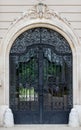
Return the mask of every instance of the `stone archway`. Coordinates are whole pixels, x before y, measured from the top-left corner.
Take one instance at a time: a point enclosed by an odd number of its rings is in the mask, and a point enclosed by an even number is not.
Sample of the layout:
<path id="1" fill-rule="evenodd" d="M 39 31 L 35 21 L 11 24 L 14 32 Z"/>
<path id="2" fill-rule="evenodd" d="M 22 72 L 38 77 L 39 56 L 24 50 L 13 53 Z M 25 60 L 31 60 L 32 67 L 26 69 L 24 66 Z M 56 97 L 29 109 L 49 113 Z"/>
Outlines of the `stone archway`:
<path id="1" fill-rule="evenodd" d="M 11 47 L 15 39 L 23 32 L 29 29 L 37 27 L 47 27 L 56 31 L 60 33 L 68 42 L 72 50 L 73 60 L 73 105 L 77 105 L 80 104 L 80 100 L 79 85 L 80 76 L 78 75 L 80 63 L 79 62 L 79 43 L 78 39 L 75 34 L 71 28 L 70 24 L 64 19 L 61 18 L 61 16 L 54 12 L 50 10 L 49 10 L 47 6 L 43 4 L 39 4 L 35 6 L 30 11 L 23 14 L 24 15 L 14 21 L 3 41 L 2 46 L 1 53 L 1 57 L 3 57 L 3 59 L 1 63 L 2 73 L 1 71 L 2 76 L 4 92 L 3 93 L 3 104 L 9 105 L 9 55 Z"/>

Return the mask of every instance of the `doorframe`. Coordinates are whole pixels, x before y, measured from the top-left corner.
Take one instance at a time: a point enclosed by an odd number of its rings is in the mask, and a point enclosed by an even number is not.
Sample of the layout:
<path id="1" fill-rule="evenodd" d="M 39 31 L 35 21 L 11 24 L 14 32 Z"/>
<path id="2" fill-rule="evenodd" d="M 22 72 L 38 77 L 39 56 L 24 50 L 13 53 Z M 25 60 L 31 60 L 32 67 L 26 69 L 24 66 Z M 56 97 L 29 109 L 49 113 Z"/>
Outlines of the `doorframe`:
<path id="1" fill-rule="evenodd" d="M 49 18 L 45 17 L 47 14 L 44 12 L 43 11 L 44 16 L 40 17 L 39 18 L 39 13 L 38 11 L 36 15 L 34 11 L 33 13 L 36 17 L 37 18 L 32 18 L 32 16 L 31 12 L 27 12 L 22 16 L 14 21 L 10 27 L 9 28 L 7 33 L 4 38 L 4 39 L 1 44 L 0 51 L 0 59 L 1 57 L 0 70 L 2 83 L 3 93 L 2 92 L 3 98 L 3 104 L 10 106 L 9 105 L 9 55 L 11 47 L 13 44 L 16 38 L 22 33 L 27 30 L 38 27 L 45 27 L 56 31 L 62 35 L 68 42 L 71 48 L 73 57 L 73 106 L 75 105 L 79 105 L 81 101 L 80 96 L 81 92 L 80 83 L 81 76 L 80 71 L 81 73 L 80 64 L 81 64 L 79 58 L 80 60 L 81 52 L 80 54 L 81 50 L 79 49 L 80 47 L 80 43 L 78 38 L 75 34 L 74 30 L 72 29 L 70 24 L 64 19 L 62 19 L 60 15 L 58 15 L 54 12 L 51 13 Z M 37 15 L 38 13 L 38 17 Z"/>

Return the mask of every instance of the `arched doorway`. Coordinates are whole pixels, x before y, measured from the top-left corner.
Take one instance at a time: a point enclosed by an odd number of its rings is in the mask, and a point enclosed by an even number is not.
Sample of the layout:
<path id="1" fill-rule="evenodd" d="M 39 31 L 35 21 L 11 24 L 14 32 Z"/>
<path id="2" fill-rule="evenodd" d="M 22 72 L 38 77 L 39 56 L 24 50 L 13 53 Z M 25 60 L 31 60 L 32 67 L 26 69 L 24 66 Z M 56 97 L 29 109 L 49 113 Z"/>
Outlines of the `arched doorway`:
<path id="1" fill-rule="evenodd" d="M 68 123 L 68 119 L 69 113 L 73 105 L 72 88 L 72 52 L 70 47 L 68 43 L 64 37 L 60 34 L 54 30 L 42 27 L 37 27 L 39 28 L 34 28 L 27 31 L 18 36 L 14 42 L 11 48 L 9 57 L 10 65 L 10 107 L 12 110 L 14 114 L 15 123 L 18 124 L 66 124 Z"/>

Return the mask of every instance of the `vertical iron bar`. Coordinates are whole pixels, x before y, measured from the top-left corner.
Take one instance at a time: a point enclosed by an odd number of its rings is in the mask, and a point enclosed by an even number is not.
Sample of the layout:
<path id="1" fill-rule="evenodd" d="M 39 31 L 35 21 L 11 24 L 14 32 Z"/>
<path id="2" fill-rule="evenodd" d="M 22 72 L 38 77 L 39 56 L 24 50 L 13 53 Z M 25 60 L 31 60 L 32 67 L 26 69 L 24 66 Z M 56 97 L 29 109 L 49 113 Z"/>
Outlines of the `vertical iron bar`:
<path id="1" fill-rule="evenodd" d="M 39 109 L 40 113 L 40 124 L 43 123 L 43 86 L 44 88 L 43 84 L 44 86 L 43 80 L 43 76 L 44 78 L 43 73 L 44 72 L 43 68 L 44 70 L 43 65 L 43 49 L 41 45 L 39 47 L 39 57 L 38 61 L 39 71 L 39 105 L 40 111 Z M 42 31 L 40 27 L 40 45 L 41 43 L 41 35 Z"/>

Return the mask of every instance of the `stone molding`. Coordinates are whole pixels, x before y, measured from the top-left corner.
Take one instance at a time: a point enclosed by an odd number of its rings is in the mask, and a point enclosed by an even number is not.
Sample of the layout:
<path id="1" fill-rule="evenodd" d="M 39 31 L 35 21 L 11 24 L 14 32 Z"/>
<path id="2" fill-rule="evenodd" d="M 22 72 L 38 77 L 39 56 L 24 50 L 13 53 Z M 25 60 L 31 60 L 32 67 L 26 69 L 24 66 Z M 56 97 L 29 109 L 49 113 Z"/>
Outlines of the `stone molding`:
<path id="1" fill-rule="evenodd" d="M 23 23 L 25 22 L 28 27 L 29 23 L 31 24 L 40 23 L 53 24 L 51 25 L 56 24 L 54 25 L 58 27 L 55 28 L 58 28 L 66 33 L 68 34 L 65 34 L 69 36 L 67 37 L 71 37 L 69 38 L 73 40 L 75 39 L 78 44 L 80 43 L 79 38 L 72 27 L 70 23 L 67 19 L 62 17 L 63 16 L 59 15 L 61 14 L 51 9 L 49 9 L 49 7 L 47 5 L 40 2 L 41 3 L 39 3 L 35 5 L 30 9 L 22 13 L 20 17 L 15 18 L 11 24 L 10 25 L 8 29 L 7 35 L 11 30 L 12 29 L 16 26 L 20 26 L 18 25 L 21 24 L 23 21 Z M 58 32 L 60 31 L 56 29 L 57 33 Z M 63 36 L 64 36 L 62 32 L 60 32 Z M 66 37 L 67 41 L 68 41 L 68 40 Z M 63 23 L 64 25 L 62 25 Z M 65 25 L 65 29 L 64 28 Z M 24 24 L 23 25 L 24 27 Z M 75 36 L 72 36 L 73 35 Z M 72 50 L 72 47 L 71 48 Z"/>
<path id="2" fill-rule="evenodd" d="M 11 23 L 13 24 L 24 18 L 31 19 L 39 19 L 37 18 L 41 19 L 45 18 L 43 19 L 49 19 L 56 18 L 68 24 L 69 26 L 70 24 L 66 18 L 62 18 L 60 14 L 60 13 L 53 11 L 55 10 L 49 9 L 47 5 L 42 3 L 39 3 L 35 5 L 30 9 L 23 13 L 21 17 L 14 19 L 15 20 Z"/>
<path id="3" fill-rule="evenodd" d="M 71 29 L 71 31 L 72 29 L 79 41 L 79 38 L 72 27 L 70 22 L 65 18 L 64 18 L 60 15 L 61 14 L 51 9 L 49 9 L 49 7 L 47 5 L 40 2 L 41 3 L 39 3 L 35 5 L 30 9 L 22 13 L 20 17 L 15 18 L 11 24 L 8 29 L 10 29 L 10 28 L 21 20 L 25 19 L 29 20 L 38 19 L 57 19 L 65 23 L 66 25 L 67 23 L 67 27 L 68 25 Z"/>

